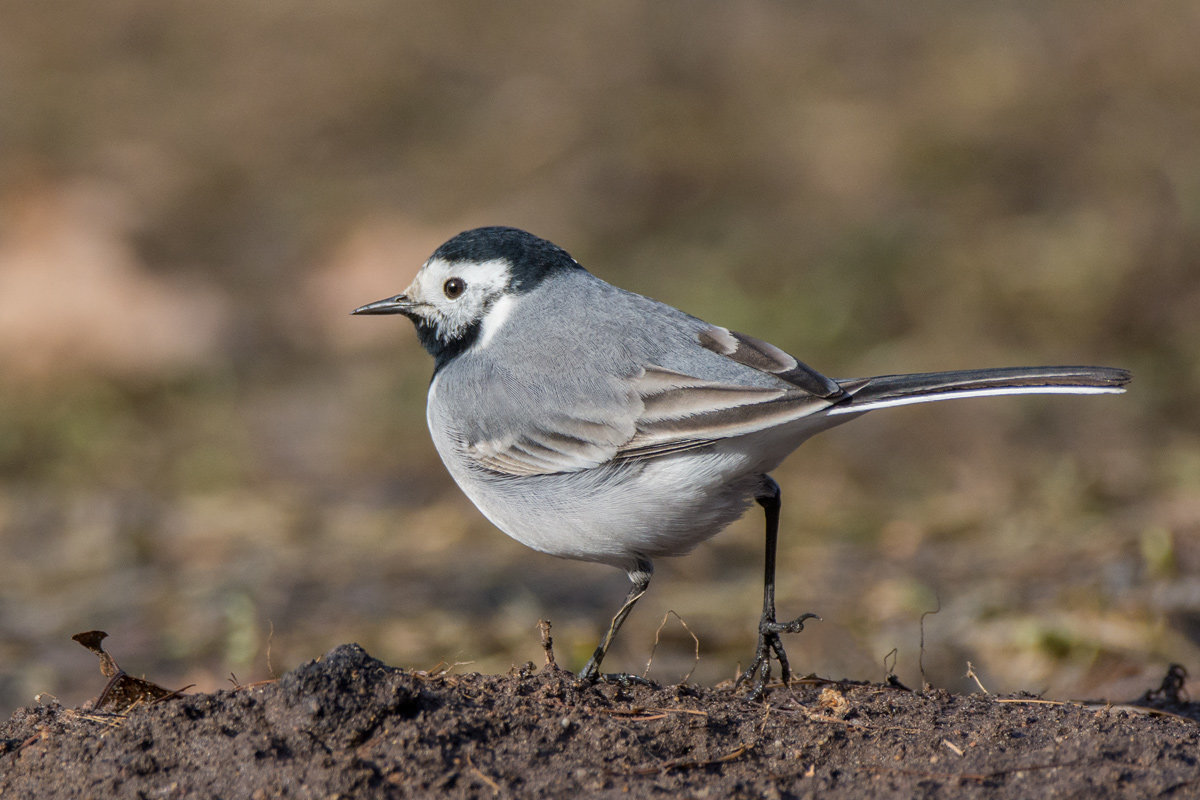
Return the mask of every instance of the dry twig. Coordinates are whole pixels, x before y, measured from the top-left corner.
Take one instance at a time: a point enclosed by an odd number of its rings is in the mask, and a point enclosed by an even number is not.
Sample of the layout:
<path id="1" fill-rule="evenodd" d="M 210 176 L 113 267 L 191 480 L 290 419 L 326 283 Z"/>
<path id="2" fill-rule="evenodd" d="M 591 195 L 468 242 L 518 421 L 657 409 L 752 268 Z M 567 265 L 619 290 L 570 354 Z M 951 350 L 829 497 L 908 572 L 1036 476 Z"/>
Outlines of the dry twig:
<path id="1" fill-rule="evenodd" d="M 700 659 L 700 642 L 698 637 L 694 634 L 680 615 L 673 611 L 669 610 L 656 630 L 654 642 L 645 668 L 641 677 L 647 678 L 653 659 L 656 650 L 660 640 L 661 633 L 670 616 L 674 615 L 684 629 L 692 638 L 695 645 L 694 662 L 692 668 L 681 678 L 680 683 L 686 683 L 692 676 Z"/>

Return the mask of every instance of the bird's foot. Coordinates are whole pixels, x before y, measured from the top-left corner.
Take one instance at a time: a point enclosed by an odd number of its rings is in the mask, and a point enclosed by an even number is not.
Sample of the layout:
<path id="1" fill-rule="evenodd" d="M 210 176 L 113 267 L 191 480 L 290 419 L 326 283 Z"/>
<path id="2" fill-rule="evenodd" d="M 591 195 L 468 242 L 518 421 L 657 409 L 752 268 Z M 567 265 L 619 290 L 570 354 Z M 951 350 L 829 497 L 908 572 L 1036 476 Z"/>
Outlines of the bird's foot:
<path id="1" fill-rule="evenodd" d="M 780 635 L 786 633 L 797 633 L 803 630 L 805 622 L 810 619 L 821 620 L 817 614 L 806 613 L 788 622 L 778 622 L 770 616 L 764 616 L 760 623 L 756 654 L 748 669 L 736 681 L 735 688 L 740 688 L 748 683 L 750 687 L 749 699 L 757 700 L 762 698 L 771 675 L 771 656 L 780 662 L 782 682 L 787 686 L 791 677 L 790 665 Z"/>
<path id="2" fill-rule="evenodd" d="M 586 666 L 577 677 L 577 687 L 582 688 L 591 686 L 599 682 L 617 685 L 622 688 L 628 688 L 637 685 L 652 687 L 656 685 L 651 681 L 641 676 L 628 673 L 602 673 L 595 669 L 589 671 Z"/>

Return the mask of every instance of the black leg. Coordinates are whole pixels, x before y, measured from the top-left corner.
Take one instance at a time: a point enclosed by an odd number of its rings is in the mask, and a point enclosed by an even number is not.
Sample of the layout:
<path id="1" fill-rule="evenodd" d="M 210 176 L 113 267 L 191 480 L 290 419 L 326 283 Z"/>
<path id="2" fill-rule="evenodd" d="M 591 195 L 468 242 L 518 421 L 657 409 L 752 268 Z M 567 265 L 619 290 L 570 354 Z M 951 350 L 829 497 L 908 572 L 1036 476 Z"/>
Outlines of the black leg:
<path id="1" fill-rule="evenodd" d="M 820 619 L 816 614 L 806 613 L 791 621 L 782 623 L 776 621 L 775 596 L 775 575 L 777 540 L 781 503 L 781 494 L 778 484 L 768 476 L 764 476 L 762 492 L 755 500 L 764 508 L 766 528 L 763 609 L 759 624 L 759 630 L 755 657 L 749 668 L 737 681 L 738 687 L 749 681 L 751 686 L 750 699 L 762 698 L 771 672 L 770 660 L 773 654 L 780 664 L 783 683 L 787 684 L 791 677 L 790 666 L 779 634 L 801 632 L 807 619 Z"/>
<path id="2" fill-rule="evenodd" d="M 628 573 L 632 586 L 623 604 L 611 621 L 610 627 L 591 657 L 578 676 L 581 682 L 593 683 L 601 677 L 599 670 L 607 651 L 618 631 L 635 604 L 646 593 L 653 571 L 652 563 L 647 560 L 639 559 L 634 570 Z M 636 676 L 618 676 L 623 683 L 631 682 Z"/>

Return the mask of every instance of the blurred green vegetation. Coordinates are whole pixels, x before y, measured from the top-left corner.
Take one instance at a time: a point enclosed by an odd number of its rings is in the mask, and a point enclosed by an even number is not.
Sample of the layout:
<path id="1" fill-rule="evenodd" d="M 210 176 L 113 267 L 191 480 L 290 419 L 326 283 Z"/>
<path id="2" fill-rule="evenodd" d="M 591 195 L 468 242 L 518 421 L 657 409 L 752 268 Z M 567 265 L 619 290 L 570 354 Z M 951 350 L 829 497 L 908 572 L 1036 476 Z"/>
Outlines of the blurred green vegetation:
<path id="1" fill-rule="evenodd" d="M 1177 660 L 1200 672 L 1200 138 L 1200 9 L 1188 2 L 959 2 L 711 5 L 615 2 L 581 7 L 457 2 L 161 3 L 0 0 L 0 640 L 0 710 L 50 690 L 75 703 L 99 690 L 93 659 L 68 640 L 73 632 L 103 627 L 121 665 L 166 684 L 264 678 L 351 639 L 392 663 L 428 667 L 442 660 L 494 671 L 539 656 L 535 620 L 551 617 L 562 660 L 582 661 L 626 586 L 619 573 L 530 553 L 490 528 L 449 483 L 424 432 L 423 397 L 431 366 L 405 324 L 349 318 L 349 309 L 401 289 L 436 244 L 474 224 L 516 224 L 560 243 L 601 277 L 774 342 L 834 376 L 1024 363 L 1105 363 L 1133 368 L 1137 380 L 1124 398 L 1012 398 L 894 411 L 819 437 L 780 470 L 787 534 L 781 545 L 780 607 L 825 616 L 793 643 L 793 666 L 837 676 L 879 678 L 894 647 L 902 680 L 916 685 L 919 616 L 927 610 L 925 668 L 931 683 L 969 691 L 967 659 L 989 688 L 1136 696 Z M 700 681 L 728 678 L 752 644 L 761 521 L 753 514 L 688 558 L 666 563 L 614 651 L 613 668 L 640 669 L 667 608 L 678 611 L 701 640 Z M 680 625 L 666 625 L 652 675 L 672 681 L 689 669 L 693 644 Z"/>

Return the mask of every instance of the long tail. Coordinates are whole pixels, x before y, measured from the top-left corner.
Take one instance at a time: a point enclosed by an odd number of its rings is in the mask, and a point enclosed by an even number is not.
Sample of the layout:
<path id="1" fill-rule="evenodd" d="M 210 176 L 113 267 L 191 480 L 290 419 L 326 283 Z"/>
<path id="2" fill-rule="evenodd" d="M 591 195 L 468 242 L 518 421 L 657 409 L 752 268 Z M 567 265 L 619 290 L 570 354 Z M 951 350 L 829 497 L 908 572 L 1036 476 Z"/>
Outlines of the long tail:
<path id="1" fill-rule="evenodd" d="M 836 381 L 850 397 L 827 410 L 828 415 L 853 414 L 881 408 L 958 398 L 1031 393 L 1047 394 L 1052 393 L 1087 394 L 1121 393 L 1132 377 L 1129 371 L 1117 368 L 1082 366 L 998 368 L 882 376 Z"/>

